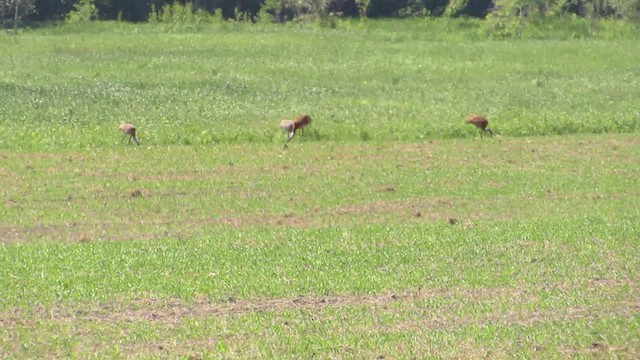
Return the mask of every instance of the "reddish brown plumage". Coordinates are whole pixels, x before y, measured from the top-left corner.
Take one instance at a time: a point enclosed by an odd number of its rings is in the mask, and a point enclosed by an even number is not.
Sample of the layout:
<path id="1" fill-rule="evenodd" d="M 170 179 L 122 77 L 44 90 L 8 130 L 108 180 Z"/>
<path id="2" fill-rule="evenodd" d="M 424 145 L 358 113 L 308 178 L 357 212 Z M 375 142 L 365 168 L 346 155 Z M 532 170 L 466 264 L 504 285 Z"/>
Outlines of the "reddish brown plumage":
<path id="1" fill-rule="evenodd" d="M 305 114 L 306 115 L 301 115 L 297 116 L 294 120 L 294 124 L 295 126 L 294 131 L 296 131 L 300 129 L 302 129 L 310 124 L 311 120 L 310 116 Z"/>
<path id="2" fill-rule="evenodd" d="M 465 123 L 472 124 L 480 131 L 480 135 L 482 139 L 482 133 L 485 132 L 490 133 L 488 134 L 493 135 L 492 130 L 488 128 L 489 121 L 484 117 L 479 115 L 470 115 L 465 119 Z M 474 136 L 475 138 L 475 133 Z"/>
<path id="3" fill-rule="evenodd" d="M 291 141 L 297 131 L 300 130 L 300 131 L 311 123 L 311 116 L 304 114 L 306 115 L 301 115 L 297 116 L 294 120 L 282 120 L 279 125 L 282 130 L 288 134 L 287 141 L 286 139 L 285 148 L 287 145 L 287 143 Z"/>
<path id="4" fill-rule="evenodd" d="M 466 118 L 465 122 L 474 125 L 480 129 L 484 130 L 487 128 L 488 124 L 488 120 L 485 118 L 479 115 L 470 115 Z"/>

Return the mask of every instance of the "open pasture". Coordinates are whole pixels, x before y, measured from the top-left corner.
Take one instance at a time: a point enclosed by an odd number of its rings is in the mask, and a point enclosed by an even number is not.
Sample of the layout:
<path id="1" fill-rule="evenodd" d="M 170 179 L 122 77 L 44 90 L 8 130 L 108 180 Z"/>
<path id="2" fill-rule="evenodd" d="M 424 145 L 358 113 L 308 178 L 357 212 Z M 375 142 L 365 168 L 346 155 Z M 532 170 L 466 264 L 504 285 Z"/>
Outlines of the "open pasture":
<path id="1" fill-rule="evenodd" d="M 428 33 L 353 25 L 349 28 L 216 26 L 204 32 L 164 32 L 142 25 L 93 25 L 73 33 L 67 29 L 42 29 L 12 37 L 1 35 L 0 58 L 0 125 L 0 358 L 424 358 L 637 358 L 640 352 L 640 139 L 638 135 L 638 47 L 624 41 L 439 41 Z M 303 142 L 296 137 L 285 151 L 278 121 L 304 111 L 314 117 Z M 497 137 L 471 140 L 474 129 L 462 121 L 471 112 L 487 114 Z M 120 144 L 119 123 L 126 120 L 138 125 L 141 146 Z"/>
<path id="2" fill-rule="evenodd" d="M 83 152 L 17 154 L 3 152 L 3 214 L 1 223 L 0 272 L 0 347 L 5 355 L 105 357 L 153 356 L 178 357 L 297 357 L 402 358 L 429 354 L 440 357 L 554 357 L 599 355 L 632 358 L 640 352 L 638 252 L 640 248 L 639 177 L 640 139 L 634 134 L 523 138 L 438 140 L 424 143 L 342 144 L 327 142 L 294 143 L 287 152 L 279 144 L 143 147 L 130 146 Z"/>
<path id="3" fill-rule="evenodd" d="M 78 28 L 44 28 L 15 37 L 0 33 L 0 123 L 5 131 L 0 133 L 1 149 L 44 151 L 112 146 L 117 142 L 112 134 L 122 120 L 139 126 L 141 140 L 148 145 L 235 143 L 270 143 L 282 140 L 277 129 L 278 120 L 307 112 L 317 121 L 308 139 L 342 141 L 400 140 L 405 141 L 468 137 L 473 132 L 461 122 L 471 112 L 487 116 L 497 133 L 507 136 L 522 136 L 579 133 L 628 132 L 638 130 L 640 115 L 636 101 L 640 96 L 640 75 L 637 64 L 640 53 L 636 40 L 547 40 L 497 41 L 465 40 L 464 30 L 455 27 L 436 31 L 420 22 L 409 22 L 410 26 L 389 22 L 347 22 L 335 30 L 313 26 L 219 25 L 196 32 L 172 32 L 148 25 L 99 24 Z M 458 39 L 449 32 L 462 34 Z"/>

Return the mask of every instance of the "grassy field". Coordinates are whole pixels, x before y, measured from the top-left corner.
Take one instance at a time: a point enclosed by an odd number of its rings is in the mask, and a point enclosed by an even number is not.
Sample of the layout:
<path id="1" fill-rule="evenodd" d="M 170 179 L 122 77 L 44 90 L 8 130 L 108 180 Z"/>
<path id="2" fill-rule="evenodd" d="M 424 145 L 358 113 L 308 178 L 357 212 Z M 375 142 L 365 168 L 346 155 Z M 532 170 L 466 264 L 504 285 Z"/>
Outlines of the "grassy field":
<path id="1" fill-rule="evenodd" d="M 219 25 L 199 31 L 160 31 L 160 27 L 119 24 L 40 29 L 14 36 L 0 35 L 0 125 L 0 358 L 435 358 L 637 358 L 640 354 L 640 172 L 638 47 L 628 40 L 557 40 L 489 41 L 462 34 L 459 42 L 442 42 L 430 31 L 392 23 L 343 23 L 336 30 L 311 26 Z M 304 138 L 283 149 L 278 120 L 306 111 L 315 119 Z M 470 111 L 488 115 L 497 137 L 472 140 L 473 130 L 462 121 Z M 123 119 L 139 126 L 142 146 L 121 144 L 116 128 Z"/>
<path id="2" fill-rule="evenodd" d="M 196 32 L 166 32 L 150 26 L 118 24 L 80 28 L 76 31 L 53 28 L 27 32 L 18 36 L 0 34 L 0 123 L 6 131 L 0 132 L 0 148 L 9 150 L 52 151 L 112 146 L 118 142 L 114 130 L 121 121 L 131 121 L 140 127 L 140 136 L 147 145 L 234 143 L 271 143 L 281 141 L 276 122 L 306 111 L 317 121 L 308 139 L 329 141 L 415 140 L 470 137 L 472 131 L 461 122 L 468 113 L 480 113 L 489 117 L 496 132 L 506 136 L 522 136 L 579 133 L 627 132 L 639 130 L 640 118 L 636 100 L 640 98 L 639 39 L 606 40 L 484 41 L 451 38 L 446 29 L 432 31 L 421 23 L 410 23 L 414 28 L 391 22 L 357 22 L 334 30 L 311 26 L 216 26 Z"/>

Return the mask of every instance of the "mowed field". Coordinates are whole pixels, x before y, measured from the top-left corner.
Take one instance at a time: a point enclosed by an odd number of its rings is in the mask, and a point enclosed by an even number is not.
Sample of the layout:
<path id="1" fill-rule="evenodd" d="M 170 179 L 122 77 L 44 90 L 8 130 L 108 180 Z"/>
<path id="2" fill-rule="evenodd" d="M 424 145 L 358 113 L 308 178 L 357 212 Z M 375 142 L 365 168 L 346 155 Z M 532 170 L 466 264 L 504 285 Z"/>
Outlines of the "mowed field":
<path id="1" fill-rule="evenodd" d="M 43 29 L 0 38 L 0 308 L 0 358 L 381 358 L 637 358 L 640 354 L 640 107 L 639 47 L 631 40 L 485 40 L 455 27 L 459 35 L 409 22 L 344 22 L 336 30 L 310 25 L 281 26 L 220 24 L 195 31 L 167 31 L 154 26 L 113 24 Z M 277 122 L 307 112 L 314 118 L 303 139 L 296 137 L 286 150 Z M 471 112 L 487 115 L 496 137 L 475 138 L 463 118 Z M 122 120 L 138 125 L 141 146 L 123 144 L 116 129 Z"/>

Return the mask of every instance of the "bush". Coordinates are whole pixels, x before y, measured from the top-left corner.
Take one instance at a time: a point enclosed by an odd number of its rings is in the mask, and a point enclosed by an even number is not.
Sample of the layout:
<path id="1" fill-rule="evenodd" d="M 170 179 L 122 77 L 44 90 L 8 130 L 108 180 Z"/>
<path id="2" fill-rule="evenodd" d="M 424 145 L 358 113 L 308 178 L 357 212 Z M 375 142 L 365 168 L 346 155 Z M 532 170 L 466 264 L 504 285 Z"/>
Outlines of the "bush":
<path id="1" fill-rule="evenodd" d="M 66 22 L 74 24 L 85 23 L 94 20 L 98 19 L 98 11 L 95 5 L 93 0 L 81 0 L 75 4 L 72 11 L 68 13 L 65 19 Z"/>
<path id="2" fill-rule="evenodd" d="M 206 23 L 212 23 L 216 21 L 215 15 L 210 14 L 202 9 L 194 10 L 191 3 L 187 3 L 183 5 L 178 2 L 174 2 L 176 3 L 164 5 L 158 12 L 153 5 L 149 17 L 149 23 L 160 23 L 167 24 L 191 26 Z"/>
<path id="3" fill-rule="evenodd" d="M 610 0 L 612 7 L 615 8 L 617 14 L 624 19 L 636 21 L 640 21 L 640 0 Z"/>

